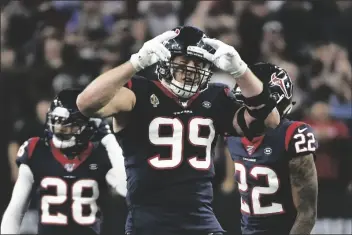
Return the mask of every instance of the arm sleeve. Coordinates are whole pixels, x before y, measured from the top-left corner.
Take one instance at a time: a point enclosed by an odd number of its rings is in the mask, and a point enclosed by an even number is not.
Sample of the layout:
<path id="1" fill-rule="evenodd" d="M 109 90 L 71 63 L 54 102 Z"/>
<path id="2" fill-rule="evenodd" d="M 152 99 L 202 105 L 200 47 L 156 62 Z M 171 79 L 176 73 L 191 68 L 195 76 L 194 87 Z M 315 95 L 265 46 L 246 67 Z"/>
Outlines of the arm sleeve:
<path id="1" fill-rule="evenodd" d="M 217 103 L 216 103 L 214 119 L 218 129 L 221 135 L 225 135 L 238 136 L 238 134 L 234 127 L 234 118 L 236 113 L 242 106 L 233 99 L 231 98 L 229 88 L 225 87 L 220 91 L 220 93 L 217 98 Z"/>
<path id="2" fill-rule="evenodd" d="M 105 147 L 107 151 L 112 167 L 108 172 L 106 176 L 106 180 L 109 185 L 116 190 L 117 193 L 125 197 L 127 193 L 127 178 L 124 163 L 124 159 L 122 150 L 113 134 L 108 134 L 103 138 L 101 142 Z"/>
<path id="3" fill-rule="evenodd" d="M 294 122 L 287 128 L 286 132 L 285 141 L 285 145 L 286 151 L 287 151 L 290 158 L 292 158 L 307 155 L 312 153 L 315 157 L 315 153 L 318 147 L 318 141 L 317 141 L 312 128 L 311 126 L 305 123 L 301 122 Z"/>
<path id="4" fill-rule="evenodd" d="M 15 184 L 13 191 L 11 200 L 3 216 L 1 224 L 1 234 L 18 234 L 22 219 L 27 208 L 29 201 L 33 183 L 34 182 L 33 175 L 30 169 L 27 165 L 23 164 L 19 168 L 18 178 Z"/>

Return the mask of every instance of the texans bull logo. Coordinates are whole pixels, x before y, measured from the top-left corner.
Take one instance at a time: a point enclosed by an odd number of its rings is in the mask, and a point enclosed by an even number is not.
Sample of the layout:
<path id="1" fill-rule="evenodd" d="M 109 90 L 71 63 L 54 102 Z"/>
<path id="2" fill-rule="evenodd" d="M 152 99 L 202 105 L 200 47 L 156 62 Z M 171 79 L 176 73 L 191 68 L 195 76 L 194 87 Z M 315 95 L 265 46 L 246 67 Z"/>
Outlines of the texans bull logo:
<path id="1" fill-rule="evenodd" d="M 271 76 L 271 82 L 270 82 L 272 86 L 279 86 L 282 91 L 287 98 L 291 98 L 292 94 L 292 85 L 286 74 L 283 72 L 277 73 L 279 74 L 273 73 Z"/>

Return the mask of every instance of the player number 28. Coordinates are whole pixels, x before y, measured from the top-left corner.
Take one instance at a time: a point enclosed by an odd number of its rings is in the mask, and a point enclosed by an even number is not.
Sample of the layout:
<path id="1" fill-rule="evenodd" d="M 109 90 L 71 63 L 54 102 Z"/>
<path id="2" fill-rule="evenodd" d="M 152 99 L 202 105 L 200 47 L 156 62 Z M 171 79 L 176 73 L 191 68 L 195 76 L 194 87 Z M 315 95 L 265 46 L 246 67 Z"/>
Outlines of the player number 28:
<path id="1" fill-rule="evenodd" d="M 158 146 L 169 146 L 171 149 L 171 154 L 169 158 L 163 159 L 158 155 L 148 159 L 150 165 L 157 169 L 172 169 L 178 167 L 182 163 L 183 157 L 185 128 L 188 128 L 188 140 L 191 145 L 195 146 L 204 147 L 206 155 L 204 159 L 200 159 L 196 156 L 188 159 L 189 164 L 194 168 L 200 170 L 204 170 L 208 169 L 211 163 L 211 148 L 215 135 L 215 130 L 211 119 L 195 117 L 188 122 L 188 127 L 184 127 L 183 123 L 178 118 L 173 118 L 157 117 L 151 122 L 149 128 L 149 138 L 151 143 Z M 173 132 L 171 136 L 159 136 L 159 128 L 164 125 L 165 126 L 171 126 Z M 210 132 L 207 137 L 199 136 L 200 126 L 204 126 L 209 127 Z"/>
<path id="2" fill-rule="evenodd" d="M 250 196 L 251 196 L 253 213 L 255 215 L 263 215 L 272 214 L 283 213 L 284 211 L 282 204 L 278 203 L 271 203 L 271 205 L 265 206 L 261 206 L 260 201 L 260 197 L 263 195 L 269 195 L 274 194 L 278 191 L 279 187 L 279 181 L 276 173 L 271 169 L 267 167 L 259 166 L 255 166 L 250 170 L 249 174 L 254 180 L 258 179 L 258 176 L 263 176 L 267 177 L 268 186 L 266 187 L 257 186 L 253 187 Z M 249 188 L 247 182 L 247 174 L 246 169 L 242 163 L 235 162 L 235 171 L 239 173 L 238 187 L 241 192 L 247 192 Z M 241 197 L 241 210 L 246 213 L 251 214 L 249 205 Z"/>
<path id="3" fill-rule="evenodd" d="M 95 180 L 87 179 L 76 181 L 72 186 L 71 195 L 72 203 L 73 204 L 69 205 L 72 211 L 72 217 L 75 222 L 81 225 L 89 225 L 94 223 L 96 219 L 96 215 L 98 208 L 96 201 L 99 196 L 99 191 L 98 184 Z M 56 188 L 56 195 L 46 195 L 41 198 L 41 211 L 42 209 L 41 222 L 44 224 L 48 224 L 67 225 L 68 221 L 67 216 L 61 213 L 58 213 L 54 215 L 50 214 L 50 205 L 59 205 L 65 203 L 68 198 L 68 187 L 67 183 L 63 180 L 59 178 L 53 177 L 46 177 L 41 182 L 41 187 L 45 189 L 52 187 Z M 84 189 L 92 189 L 92 196 L 88 197 L 82 197 L 82 193 Z M 83 206 L 85 205 L 90 207 L 90 215 L 83 215 Z"/>

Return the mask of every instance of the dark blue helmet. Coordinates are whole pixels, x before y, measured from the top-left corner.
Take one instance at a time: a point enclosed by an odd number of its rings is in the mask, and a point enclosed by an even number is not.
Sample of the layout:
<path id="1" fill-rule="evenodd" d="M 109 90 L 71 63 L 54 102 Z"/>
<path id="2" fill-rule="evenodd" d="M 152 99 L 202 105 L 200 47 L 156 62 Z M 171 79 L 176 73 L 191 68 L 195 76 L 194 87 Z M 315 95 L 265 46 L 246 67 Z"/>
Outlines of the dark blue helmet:
<path id="1" fill-rule="evenodd" d="M 204 58 L 201 53 L 187 51 L 188 46 L 194 46 L 203 49 L 212 54 L 216 53 L 215 52 L 214 48 L 206 44 L 201 40 L 206 37 L 207 37 L 203 31 L 194 27 L 188 26 L 183 26 L 172 29 L 179 34 L 174 38 L 164 42 L 164 46 L 171 52 L 171 58 L 169 62 L 160 61 L 157 66 L 156 72 L 160 81 L 179 97 L 187 99 L 189 98 L 198 92 L 203 91 L 207 89 L 209 80 L 212 74 L 211 68 L 213 64 L 206 60 Z M 185 61 L 191 60 L 195 62 L 195 66 L 191 66 L 174 59 L 178 56 L 183 56 Z M 186 75 L 182 78 L 182 82 L 175 79 L 177 72 L 181 72 Z"/>
<path id="2" fill-rule="evenodd" d="M 81 91 L 80 89 L 65 89 L 58 93 L 52 102 L 47 114 L 45 129 L 47 140 L 51 141 L 54 146 L 59 149 L 68 156 L 74 156 L 84 150 L 93 135 L 95 130 L 94 126 L 90 124 L 90 119 L 82 114 L 79 110 L 76 104 L 76 100 Z"/>
<path id="3" fill-rule="evenodd" d="M 287 72 L 282 68 L 273 64 L 260 62 L 253 65 L 249 66 L 250 70 L 263 82 L 263 85 L 268 87 L 272 96 L 273 96 L 276 101 L 278 110 L 282 118 L 290 113 L 294 104 L 293 100 L 293 84 L 291 79 Z M 239 87 L 236 85 L 233 91 L 235 99 L 240 102 L 244 104 L 244 98 Z"/>

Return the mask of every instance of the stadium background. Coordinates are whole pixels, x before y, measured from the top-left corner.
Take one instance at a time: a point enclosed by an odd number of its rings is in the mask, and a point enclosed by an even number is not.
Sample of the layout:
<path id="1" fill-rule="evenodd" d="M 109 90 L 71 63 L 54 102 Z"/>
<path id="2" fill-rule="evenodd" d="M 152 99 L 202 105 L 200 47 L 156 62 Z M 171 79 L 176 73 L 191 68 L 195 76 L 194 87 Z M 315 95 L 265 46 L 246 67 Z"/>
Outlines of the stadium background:
<path id="1" fill-rule="evenodd" d="M 259 61 L 268 61 L 279 65 L 288 71 L 295 85 L 294 98 L 297 103 L 291 117 L 309 123 L 314 129 L 320 144 L 317 156 L 317 166 L 319 177 L 319 190 L 318 221 L 314 229 L 315 233 L 352 233 L 352 147 L 351 143 L 352 129 L 352 74 L 351 70 L 352 50 L 352 1 L 229 1 L 139 1 L 135 0 L 117 1 L 53 1 L 31 0 L 9 1 L 1 1 L 1 66 L 0 89 L 0 139 L 2 194 L 0 214 L 4 211 L 10 198 L 13 184 L 17 176 L 17 170 L 14 161 L 18 147 L 28 138 L 42 133 L 44 117 L 50 100 L 61 89 L 69 87 L 84 87 L 99 74 L 127 60 L 132 53 L 137 51 L 145 41 L 177 25 L 188 24 L 201 28 L 211 37 L 215 37 L 235 47 L 245 61 L 249 64 Z M 239 231 L 239 198 L 231 178 L 225 178 L 226 162 L 217 157 L 217 176 L 215 180 L 215 210 L 223 226 L 232 234 Z M 114 231 L 105 234 L 123 234 L 124 213 L 126 209 L 121 198 L 113 202 L 107 232 L 114 227 Z M 225 74 L 217 71 L 213 77 L 214 81 L 222 81 L 232 86 L 232 80 Z M 152 68 L 142 71 L 142 75 L 155 79 Z M 29 216 L 28 225 L 34 225 Z"/>

